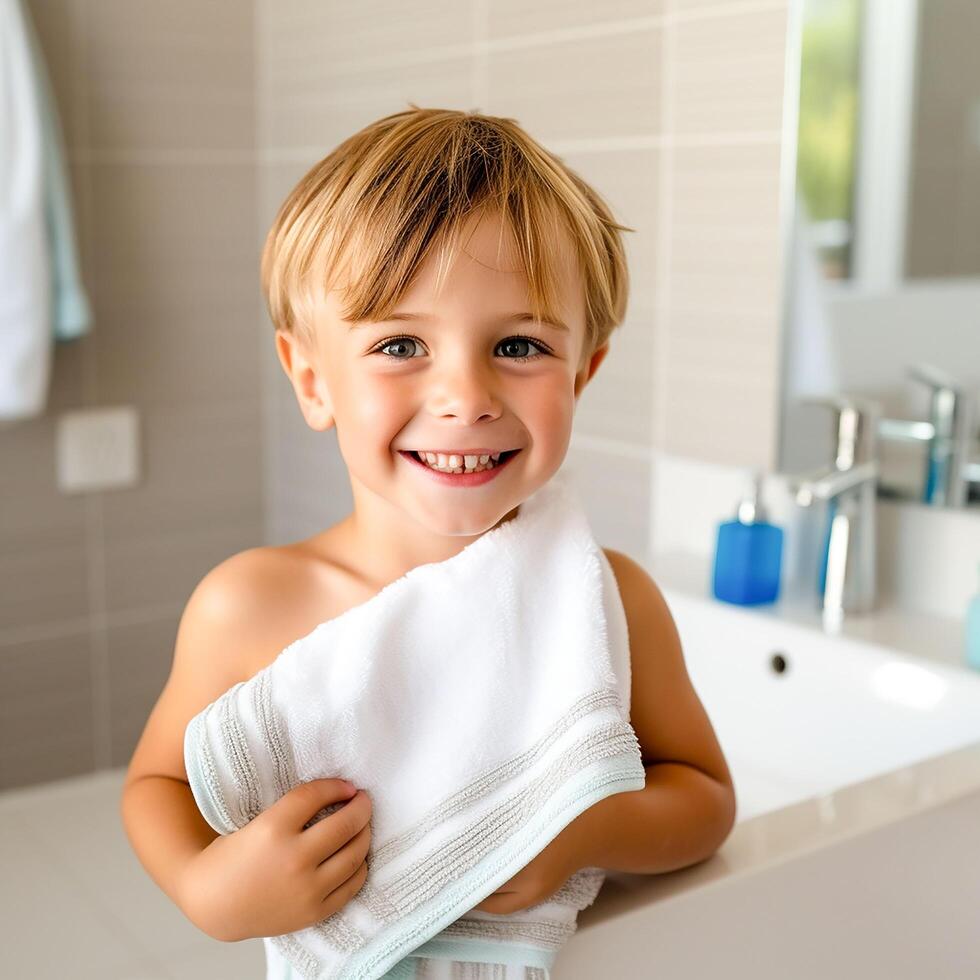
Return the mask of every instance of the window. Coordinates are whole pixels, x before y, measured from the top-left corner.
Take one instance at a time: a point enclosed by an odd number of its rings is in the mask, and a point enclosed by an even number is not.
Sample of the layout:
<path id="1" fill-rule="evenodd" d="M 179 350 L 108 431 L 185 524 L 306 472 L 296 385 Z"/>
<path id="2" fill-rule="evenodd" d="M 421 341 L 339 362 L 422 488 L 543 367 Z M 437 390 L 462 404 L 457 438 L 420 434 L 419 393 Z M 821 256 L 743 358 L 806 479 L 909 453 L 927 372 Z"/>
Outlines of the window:
<path id="1" fill-rule="evenodd" d="M 846 279 L 851 276 L 854 232 L 854 200 L 856 149 L 858 141 L 859 63 L 862 0 L 806 0 L 803 9 L 797 163 L 797 187 L 807 209 L 813 239 L 817 246 L 825 278 Z"/>

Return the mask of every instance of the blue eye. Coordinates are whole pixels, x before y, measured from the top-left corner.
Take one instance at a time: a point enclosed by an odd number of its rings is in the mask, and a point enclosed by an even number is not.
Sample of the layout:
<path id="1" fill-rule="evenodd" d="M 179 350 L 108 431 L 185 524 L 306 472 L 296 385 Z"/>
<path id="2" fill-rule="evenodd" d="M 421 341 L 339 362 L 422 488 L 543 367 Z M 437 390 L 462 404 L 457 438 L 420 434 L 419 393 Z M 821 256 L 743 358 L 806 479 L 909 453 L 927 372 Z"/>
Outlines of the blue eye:
<path id="1" fill-rule="evenodd" d="M 537 349 L 538 353 L 529 356 L 525 355 L 504 358 L 518 362 L 527 362 L 546 355 L 549 351 L 542 342 L 529 337 L 519 336 L 513 336 L 501 341 L 498 347 L 511 344 L 515 342 L 532 345 Z M 411 335 L 404 335 L 390 338 L 379 343 L 370 353 L 379 353 L 390 360 L 411 360 L 411 356 L 406 357 L 385 353 L 384 348 L 397 345 L 404 346 L 404 342 L 408 341 L 414 344 L 421 344 L 421 340 Z"/>

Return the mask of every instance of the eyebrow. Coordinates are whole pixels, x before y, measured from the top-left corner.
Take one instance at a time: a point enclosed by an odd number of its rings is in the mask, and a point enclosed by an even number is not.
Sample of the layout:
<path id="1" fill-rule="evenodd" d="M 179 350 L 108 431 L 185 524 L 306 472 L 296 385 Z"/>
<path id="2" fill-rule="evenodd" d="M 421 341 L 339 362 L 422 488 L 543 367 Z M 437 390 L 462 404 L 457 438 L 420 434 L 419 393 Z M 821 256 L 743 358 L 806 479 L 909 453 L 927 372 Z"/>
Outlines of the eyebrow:
<path id="1" fill-rule="evenodd" d="M 521 322 L 525 321 L 538 322 L 559 331 L 570 332 L 568 325 L 560 320 L 544 319 L 536 320 L 530 312 L 519 312 L 510 314 L 505 314 L 498 318 L 502 322 Z M 431 320 L 435 318 L 427 314 L 407 312 L 394 313 L 386 319 L 376 322 L 381 323 L 395 321 L 404 321 Z M 371 321 L 351 322 L 350 329 L 364 328 L 371 325 Z"/>

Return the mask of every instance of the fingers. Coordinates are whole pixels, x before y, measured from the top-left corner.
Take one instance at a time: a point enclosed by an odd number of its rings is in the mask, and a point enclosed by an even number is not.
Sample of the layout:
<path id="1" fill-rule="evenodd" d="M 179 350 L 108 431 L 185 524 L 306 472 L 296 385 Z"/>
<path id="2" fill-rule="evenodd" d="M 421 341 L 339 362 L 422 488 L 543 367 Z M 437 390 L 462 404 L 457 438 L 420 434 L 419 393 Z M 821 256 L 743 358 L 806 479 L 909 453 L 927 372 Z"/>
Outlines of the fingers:
<path id="1" fill-rule="evenodd" d="M 364 791 L 359 791 L 339 809 L 322 820 L 316 822 L 303 831 L 297 843 L 307 858 L 315 867 L 350 841 L 366 826 L 370 823 L 372 808 L 370 797 Z"/>
<path id="2" fill-rule="evenodd" d="M 303 830 L 296 843 L 309 860 L 315 865 L 343 846 L 371 820 L 371 798 L 362 790 L 360 790 L 337 810 Z"/>
<path id="3" fill-rule="evenodd" d="M 300 784 L 287 793 L 265 812 L 275 814 L 275 819 L 284 821 L 288 828 L 299 831 L 329 815 L 333 809 L 341 807 L 354 796 L 354 791 L 344 780 L 337 778 L 322 778 Z"/>
<path id="4" fill-rule="evenodd" d="M 339 886 L 324 896 L 317 914 L 317 922 L 332 915 L 346 905 L 360 890 L 366 881 L 368 869 L 367 863 L 363 862 L 356 872 Z"/>
<path id="5" fill-rule="evenodd" d="M 323 900 L 325 904 L 339 898 L 339 907 L 361 888 L 367 876 L 368 866 L 367 861 L 371 840 L 371 827 L 367 825 L 346 844 L 335 852 L 327 856 L 318 866 L 316 874 L 322 882 L 324 895 Z"/>

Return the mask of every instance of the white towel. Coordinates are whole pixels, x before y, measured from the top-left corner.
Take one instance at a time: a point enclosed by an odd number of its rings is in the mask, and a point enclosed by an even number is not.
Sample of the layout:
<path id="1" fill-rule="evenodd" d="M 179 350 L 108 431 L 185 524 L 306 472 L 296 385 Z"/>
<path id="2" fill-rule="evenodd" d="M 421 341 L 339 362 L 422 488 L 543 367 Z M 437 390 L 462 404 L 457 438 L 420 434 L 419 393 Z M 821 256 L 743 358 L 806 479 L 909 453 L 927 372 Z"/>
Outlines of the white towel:
<path id="1" fill-rule="evenodd" d="M 80 276 L 62 134 L 50 81 L 31 17 L 22 0 L 0 0 L 0 424 L 41 416 L 46 409 L 52 373 L 55 342 L 74 340 L 89 331 L 92 313 Z"/>
<path id="2" fill-rule="evenodd" d="M 92 310 L 82 282 L 75 232 L 69 177 L 65 159 L 64 139 L 53 89 L 40 44 L 29 14 L 25 9 L 24 21 L 34 68 L 41 126 L 46 228 L 51 271 L 51 328 L 55 341 L 71 341 L 89 332 L 92 319 Z"/>
<path id="3" fill-rule="evenodd" d="M 42 153 L 42 125 L 26 17 L 19 0 L 0 0 L 0 420 L 6 421 L 34 417 L 44 412 L 52 365 L 52 335 L 50 323 L 50 264 L 45 227 L 44 164 Z"/>
<path id="4" fill-rule="evenodd" d="M 264 941 L 300 975 L 315 980 L 414 976 L 409 957 L 517 966 L 543 978 L 574 928 L 577 911 L 592 903 L 604 879 L 603 868 L 581 868 L 551 899 L 509 915 L 490 914 L 473 908 L 521 870 L 580 813 L 607 796 L 645 788 L 645 774 L 638 741 L 629 721 L 630 670 L 626 619 L 609 561 L 596 544 L 580 501 L 562 471 L 520 505 L 517 516 L 485 533 L 449 560 L 417 566 L 369 599 L 293 642 L 257 675 L 232 687 L 189 721 L 183 742 L 188 779 L 205 820 L 222 835 L 242 827 L 299 783 L 326 777 L 346 778 L 370 793 L 372 837 L 366 882 L 346 907 L 312 927 Z M 504 976 L 503 968 L 487 969 L 486 976 Z"/>

